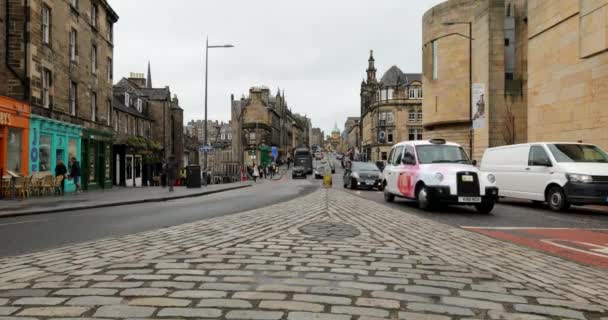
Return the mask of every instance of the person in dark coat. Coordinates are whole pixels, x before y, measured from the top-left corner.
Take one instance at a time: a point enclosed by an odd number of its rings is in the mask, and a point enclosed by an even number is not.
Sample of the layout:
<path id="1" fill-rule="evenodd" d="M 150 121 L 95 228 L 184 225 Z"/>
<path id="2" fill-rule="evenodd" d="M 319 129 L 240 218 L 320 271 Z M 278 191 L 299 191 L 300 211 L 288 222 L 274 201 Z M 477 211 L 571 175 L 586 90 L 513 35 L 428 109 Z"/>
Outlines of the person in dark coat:
<path id="1" fill-rule="evenodd" d="M 167 182 L 169 186 L 169 191 L 172 192 L 174 191 L 173 188 L 178 175 L 178 164 L 174 156 L 170 156 L 168 161 L 165 166 L 166 170 Z"/>
<path id="2" fill-rule="evenodd" d="M 64 192 L 64 188 L 66 175 L 67 173 L 67 169 L 63 161 L 60 160 L 59 159 L 55 168 L 55 177 L 59 177 L 61 176 L 63 178 L 61 184 L 61 194 L 65 193 Z"/>
<path id="3" fill-rule="evenodd" d="M 82 191 L 80 183 L 81 172 L 79 164 L 75 157 L 72 157 L 71 160 L 70 174 L 69 177 L 73 180 L 76 187 L 76 191 L 77 193 L 81 193 Z"/>

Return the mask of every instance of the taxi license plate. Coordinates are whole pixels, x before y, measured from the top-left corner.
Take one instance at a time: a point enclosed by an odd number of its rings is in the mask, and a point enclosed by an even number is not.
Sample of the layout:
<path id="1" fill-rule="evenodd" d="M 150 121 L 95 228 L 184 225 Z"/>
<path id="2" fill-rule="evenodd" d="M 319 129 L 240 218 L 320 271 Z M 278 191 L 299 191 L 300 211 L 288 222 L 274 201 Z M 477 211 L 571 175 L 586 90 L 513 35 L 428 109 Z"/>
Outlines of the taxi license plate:
<path id="1" fill-rule="evenodd" d="M 372 180 L 366 180 L 365 183 L 367 185 L 373 185 L 374 183 L 374 181 Z"/>
<path id="2" fill-rule="evenodd" d="M 474 180 L 473 176 L 469 175 L 463 175 L 461 178 L 463 182 L 473 182 Z"/>
<path id="3" fill-rule="evenodd" d="M 458 197 L 458 202 L 463 203 L 481 203 L 481 197 Z"/>

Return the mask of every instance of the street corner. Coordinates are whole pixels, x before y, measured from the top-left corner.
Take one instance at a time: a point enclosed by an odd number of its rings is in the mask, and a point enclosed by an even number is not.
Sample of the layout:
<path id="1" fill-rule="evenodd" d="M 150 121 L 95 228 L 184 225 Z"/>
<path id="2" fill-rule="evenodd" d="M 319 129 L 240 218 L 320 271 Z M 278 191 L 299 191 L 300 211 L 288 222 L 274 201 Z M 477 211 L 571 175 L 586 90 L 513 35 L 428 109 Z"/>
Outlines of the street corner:
<path id="1" fill-rule="evenodd" d="M 462 227 L 465 229 L 479 233 L 498 239 L 529 247 L 583 264 L 608 269 L 608 229 L 555 228 L 513 227 Z"/>

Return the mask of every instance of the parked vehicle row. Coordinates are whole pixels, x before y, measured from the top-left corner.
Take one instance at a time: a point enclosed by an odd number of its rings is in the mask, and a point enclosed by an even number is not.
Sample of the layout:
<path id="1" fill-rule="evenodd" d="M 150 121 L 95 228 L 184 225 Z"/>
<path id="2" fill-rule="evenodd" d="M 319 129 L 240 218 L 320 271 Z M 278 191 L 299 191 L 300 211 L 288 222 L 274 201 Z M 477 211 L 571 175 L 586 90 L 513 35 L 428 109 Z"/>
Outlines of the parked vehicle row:
<path id="1" fill-rule="evenodd" d="M 392 148 L 383 171 L 376 169 L 375 174 L 382 177 L 380 190 L 384 190 L 385 201 L 392 202 L 397 197 L 416 200 L 420 208 L 428 210 L 441 203 L 473 206 L 480 212 L 489 214 L 500 196 L 528 200 L 539 203 L 547 203 L 550 208 L 557 211 L 567 209 L 571 205 L 608 205 L 608 155 L 596 145 L 577 143 L 553 143 L 545 142 L 520 144 L 486 149 L 479 170 L 469 158 L 460 145 L 439 138 L 426 141 L 408 141 L 397 144 Z M 362 178 L 361 163 L 353 162 L 353 168 L 345 172 L 344 181 L 345 187 L 357 188 L 364 187 L 376 187 L 375 182 L 367 176 Z M 368 168 L 377 167 L 368 162 Z"/>
<path id="2" fill-rule="evenodd" d="M 557 211 L 566 210 L 572 205 L 606 205 L 608 201 L 608 155 L 596 145 L 577 143 L 553 143 L 544 142 L 513 145 L 486 149 L 481 162 L 481 170 L 491 172 L 496 178 L 500 196 L 529 200 L 540 203 L 546 202 L 550 208 Z"/>

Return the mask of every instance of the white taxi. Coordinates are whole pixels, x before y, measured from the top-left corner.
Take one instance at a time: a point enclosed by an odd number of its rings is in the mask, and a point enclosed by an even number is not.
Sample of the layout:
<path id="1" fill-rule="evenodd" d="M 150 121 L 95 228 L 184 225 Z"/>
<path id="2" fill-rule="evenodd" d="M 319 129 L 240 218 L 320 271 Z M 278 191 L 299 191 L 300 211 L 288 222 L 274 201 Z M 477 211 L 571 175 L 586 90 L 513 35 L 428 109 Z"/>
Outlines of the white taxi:
<path id="1" fill-rule="evenodd" d="M 386 167 L 383 172 L 384 197 L 387 202 L 392 202 L 396 196 L 416 200 L 420 209 L 429 210 L 439 203 L 466 205 L 473 205 L 479 212 L 489 213 L 493 208 L 498 196 L 498 189 L 495 184 L 495 177 L 491 174 L 481 172 L 473 165 L 460 145 L 448 142 L 442 139 L 433 139 L 424 141 L 406 141 L 395 145 L 391 150 Z"/>

